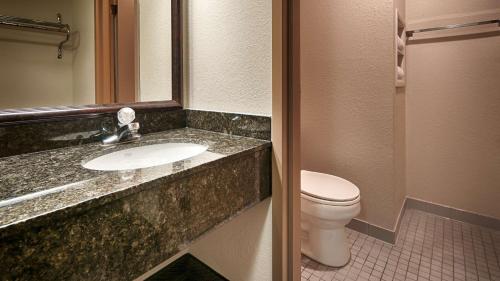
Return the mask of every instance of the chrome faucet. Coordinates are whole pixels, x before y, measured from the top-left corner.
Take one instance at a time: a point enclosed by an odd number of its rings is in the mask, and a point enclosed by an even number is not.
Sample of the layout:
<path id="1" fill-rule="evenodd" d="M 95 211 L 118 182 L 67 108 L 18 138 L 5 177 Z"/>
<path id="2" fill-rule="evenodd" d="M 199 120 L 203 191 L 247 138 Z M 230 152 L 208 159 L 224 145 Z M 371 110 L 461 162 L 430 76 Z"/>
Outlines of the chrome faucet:
<path id="1" fill-rule="evenodd" d="M 139 140 L 141 136 L 138 132 L 140 128 L 140 124 L 137 122 L 133 122 L 135 118 L 135 111 L 130 108 L 121 108 L 117 115 L 118 119 L 118 127 L 112 135 L 105 136 L 102 140 L 103 145 L 111 145 L 119 143 L 128 142 Z"/>

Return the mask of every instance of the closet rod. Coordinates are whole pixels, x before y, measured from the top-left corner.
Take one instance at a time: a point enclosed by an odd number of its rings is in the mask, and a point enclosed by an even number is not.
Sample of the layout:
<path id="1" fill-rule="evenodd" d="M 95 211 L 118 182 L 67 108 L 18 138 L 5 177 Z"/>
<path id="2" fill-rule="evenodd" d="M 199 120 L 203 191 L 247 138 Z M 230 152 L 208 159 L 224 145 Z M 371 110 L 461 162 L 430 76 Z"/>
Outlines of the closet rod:
<path id="1" fill-rule="evenodd" d="M 71 27 L 67 24 L 63 24 L 61 14 L 57 14 L 57 22 L 51 22 L 35 20 L 16 17 L 0 15 L 0 26 L 9 27 L 11 28 L 36 30 L 48 32 L 62 33 L 66 36 L 65 40 L 59 43 L 58 48 L 58 59 L 62 59 L 63 45 L 69 41 L 71 33 Z"/>
<path id="2" fill-rule="evenodd" d="M 498 24 L 500 28 L 500 19 L 496 19 L 494 20 L 483 21 L 461 24 L 455 24 L 437 27 L 421 29 L 407 31 L 406 34 L 407 38 L 414 37 L 412 36 L 416 33 L 428 32 L 453 29 L 468 27 L 469 27 L 492 24 Z"/>

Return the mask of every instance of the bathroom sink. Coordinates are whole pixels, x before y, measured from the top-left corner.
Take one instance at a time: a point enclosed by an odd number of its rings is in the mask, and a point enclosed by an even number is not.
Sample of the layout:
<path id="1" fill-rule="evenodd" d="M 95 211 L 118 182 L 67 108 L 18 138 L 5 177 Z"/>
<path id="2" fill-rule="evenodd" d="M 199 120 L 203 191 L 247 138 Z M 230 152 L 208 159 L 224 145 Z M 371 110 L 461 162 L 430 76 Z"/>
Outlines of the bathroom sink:
<path id="1" fill-rule="evenodd" d="M 118 151 L 95 158 L 83 164 L 84 168 L 92 170 L 107 171 L 119 171 L 153 167 L 163 165 L 190 158 L 198 155 L 206 151 L 208 147 L 202 145 L 187 143 L 164 143 L 131 148 Z"/>

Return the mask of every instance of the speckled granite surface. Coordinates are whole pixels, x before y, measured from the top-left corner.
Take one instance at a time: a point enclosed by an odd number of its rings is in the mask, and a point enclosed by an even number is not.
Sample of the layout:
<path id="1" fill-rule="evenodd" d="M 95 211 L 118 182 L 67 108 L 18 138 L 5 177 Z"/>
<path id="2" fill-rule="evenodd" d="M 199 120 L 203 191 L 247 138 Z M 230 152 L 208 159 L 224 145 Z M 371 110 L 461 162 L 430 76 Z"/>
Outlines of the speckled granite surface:
<path id="1" fill-rule="evenodd" d="M 145 136 L 140 144 L 129 144 L 119 148 L 162 142 L 190 142 L 208 145 L 208 151 L 198 156 L 171 164 L 126 172 L 101 172 L 84 170 L 81 166 L 82 161 L 112 150 L 103 148 L 97 143 L 4 158 L 0 159 L 2 170 L 0 177 L 0 200 L 5 206 L 6 200 L 35 192 L 42 192 L 63 186 L 62 190 L 0 208 L 0 280 L 130 280 L 142 274 L 177 252 L 180 247 L 242 210 L 270 196 L 270 142 L 193 129 L 178 129 Z"/>
<path id="2" fill-rule="evenodd" d="M 39 122 L 23 124 L 0 124 L 0 157 L 4 157 L 27 153 L 78 145 L 99 141 L 98 135 L 102 127 L 112 128 L 116 125 L 117 119 L 115 114 L 106 115 L 89 116 L 86 118 L 78 118 L 72 119 L 68 117 L 60 120 L 43 121 Z M 186 127 L 186 114 L 184 110 L 177 110 L 173 111 L 164 111 L 138 112 L 135 119 L 141 124 L 141 128 L 140 132 L 144 134 Z"/>
<path id="3" fill-rule="evenodd" d="M 268 142 L 254 139 L 186 128 L 147 135 L 138 143 L 124 144 L 114 147 L 104 147 L 97 143 L 8 157 L 0 159 L 0 166 L 2 170 L 0 177 L 0 206 L 5 205 L 6 200 L 37 192 L 45 192 L 63 187 L 61 191 L 0 208 L 0 231 L 7 225 L 35 217 L 48 212 L 89 200 L 98 201 L 104 199 L 108 202 L 112 197 L 116 198 L 141 189 L 130 190 L 145 183 L 164 177 L 176 178 L 202 165 L 206 165 L 220 158 L 232 156 L 244 151 L 259 149 L 269 146 Z M 84 169 L 81 164 L 91 159 L 107 153 L 132 147 L 167 142 L 183 142 L 203 144 L 209 147 L 207 152 L 192 158 L 174 163 L 150 168 L 127 171 L 106 172 Z"/>
<path id="4" fill-rule="evenodd" d="M 186 110 L 187 127 L 206 130 L 249 137 L 266 140 L 271 140 L 271 117 L 251 115 L 232 113 L 216 112 L 208 111 L 190 110 Z"/>
<path id="5" fill-rule="evenodd" d="M 116 124 L 116 114 L 109 114 L 85 118 L 79 118 L 45 121 L 23 124 L 0 124 L 0 158 L 10 156 L 96 142 L 100 140 L 99 131 L 104 127 L 112 129 Z M 266 140 L 271 140 L 271 117 L 240 114 L 193 110 L 174 110 L 176 111 L 138 112 L 136 121 L 141 124 L 141 133 L 145 134 L 186 127 L 236 135 Z"/>

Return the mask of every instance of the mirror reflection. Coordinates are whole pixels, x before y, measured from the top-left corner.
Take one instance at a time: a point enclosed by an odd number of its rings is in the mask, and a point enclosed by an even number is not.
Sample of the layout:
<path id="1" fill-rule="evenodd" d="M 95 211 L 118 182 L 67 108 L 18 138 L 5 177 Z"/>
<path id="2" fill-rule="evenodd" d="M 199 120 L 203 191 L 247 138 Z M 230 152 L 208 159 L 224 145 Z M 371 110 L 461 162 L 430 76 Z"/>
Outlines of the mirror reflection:
<path id="1" fill-rule="evenodd" d="M 0 109 L 63 106 L 159 101 L 172 100 L 172 46 L 171 1 L 155 0 L 1 0 L 0 5 L 0 70 Z"/>

